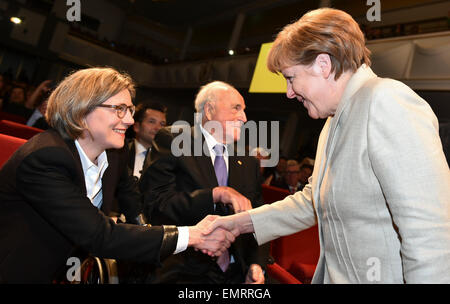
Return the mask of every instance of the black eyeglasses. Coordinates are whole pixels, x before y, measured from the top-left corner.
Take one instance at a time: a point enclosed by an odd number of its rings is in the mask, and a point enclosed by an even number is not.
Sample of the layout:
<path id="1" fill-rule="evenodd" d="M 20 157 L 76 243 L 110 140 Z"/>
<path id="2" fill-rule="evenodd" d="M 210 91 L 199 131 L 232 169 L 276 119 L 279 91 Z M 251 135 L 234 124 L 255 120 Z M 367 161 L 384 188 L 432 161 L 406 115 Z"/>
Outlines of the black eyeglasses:
<path id="1" fill-rule="evenodd" d="M 98 105 L 98 107 L 112 108 L 116 110 L 117 117 L 118 116 L 121 120 L 124 116 L 125 117 L 127 109 L 130 111 L 131 116 L 134 116 L 136 107 L 134 105 L 128 106 L 124 104 L 116 105 L 112 105 L 100 104 L 102 105 Z"/>

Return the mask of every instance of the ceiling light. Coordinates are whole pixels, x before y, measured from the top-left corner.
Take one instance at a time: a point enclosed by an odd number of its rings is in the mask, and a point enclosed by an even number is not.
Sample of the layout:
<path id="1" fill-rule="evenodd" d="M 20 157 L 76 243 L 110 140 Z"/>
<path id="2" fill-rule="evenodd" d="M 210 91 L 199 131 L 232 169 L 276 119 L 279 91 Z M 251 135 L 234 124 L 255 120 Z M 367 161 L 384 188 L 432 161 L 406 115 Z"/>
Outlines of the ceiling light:
<path id="1" fill-rule="evenodd" d="M 22 23 L 22 19 L 18 17 L 12 17 L 11 16 L 10 21 L 15 24 L 20 24 Z"/>

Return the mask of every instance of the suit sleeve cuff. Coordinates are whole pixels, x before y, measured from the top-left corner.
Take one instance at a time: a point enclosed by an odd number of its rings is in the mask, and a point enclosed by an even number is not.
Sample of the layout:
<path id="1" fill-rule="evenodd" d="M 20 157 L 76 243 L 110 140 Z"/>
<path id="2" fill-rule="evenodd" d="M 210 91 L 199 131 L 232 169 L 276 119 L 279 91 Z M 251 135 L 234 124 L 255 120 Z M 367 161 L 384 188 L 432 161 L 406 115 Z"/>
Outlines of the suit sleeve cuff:
<path id="1" fill-rule="evenodd" d="M 178 242 L 178 230 L 176 226 L 166 226 L 167 225 L 163 226 L 163 228 L 164 233 L 160 252 L 160 259 L 162 260 L 173 254 L 176 248 L 176 246 Z"/>
<path id="2" fill-rule="evenodd" d="M 187 249 L 188 245 L 189 237 L 189 230 L 187 226 L 182 226 L 184 227 L 177 227 L 178 229 L 178 239 L 176 248 L 174 253 L 172 254 L 176 254 L 181 252 Z"/>

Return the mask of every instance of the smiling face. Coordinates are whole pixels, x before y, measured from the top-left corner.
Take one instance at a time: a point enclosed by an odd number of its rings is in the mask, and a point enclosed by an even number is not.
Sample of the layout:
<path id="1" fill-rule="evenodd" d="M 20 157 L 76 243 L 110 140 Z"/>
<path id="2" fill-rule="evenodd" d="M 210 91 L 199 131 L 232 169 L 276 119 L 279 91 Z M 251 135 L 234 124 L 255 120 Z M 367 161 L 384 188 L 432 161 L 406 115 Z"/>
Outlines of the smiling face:
<path id="1" fill-rule="evenodd" d="M 121 120 L 117 115 L 116 110 L 111 108 L 97 107 L 86 116 L 85 120 L 87 128 L 79 141 L 86 153 L 92 160 L 91 155 L 94 159 L 105 150 L 113 148 L 118 149 L 124 146 L 125 132 L 134 122 L 132 115 L 128 109 L 124 117 Z M 132 106 L 132 102 L 129 90 L 125 89 L 107 100 L 102 104 L 107 105 L 117 105 L 124 104 L 128 106 Z"/>
<path id="2" fill-rule="evenodd" d="M 158 132 L 161 128 L 165 127 L 166 123 L 166 117 L 165 113 L 152 109 L 146 109 L 144 117 L 141 122 L 136 122 L 133 126 L 134 130 L 136 133 L 136 137 L 141 144 L 143 144 L 148 149 L 151 145 L 153 140 Z"/>
<path id="3" fill-rule="evenodd" d="M 217 141 L 228 144 L 239 140 L 242 126 L 247 120 L 245 112 L 245 103 L 243 98 L 239 92 L 231 87 L 227 89 L 218 89 L 216 93 L 218 98 L 213 107 L 210 103 L 205 109 L 205 114 L 208 120 L 209 121 L 216 122 L 221 125 L 222 130 L 226 130 L 221 134 L 207 130 L 215 137 Z M 214 124 L 210 125 L 214 127 Z"/>
<path id="4" fill-rule="evenodd" d="M 330 79 L 329 75 L 324 75 L 320 67 L 315 62 L 312 66 L 296 65 L 283 69 L 282 72 L 287 81 L 287 97 L 291 99 L 296 98 L 302 103 L 307 110 L 310 117 L 314 119 L 325 118 L 334 115 L 338 105 L 338 100 L 336 101 L 333 91 L 333 79 Z"/>

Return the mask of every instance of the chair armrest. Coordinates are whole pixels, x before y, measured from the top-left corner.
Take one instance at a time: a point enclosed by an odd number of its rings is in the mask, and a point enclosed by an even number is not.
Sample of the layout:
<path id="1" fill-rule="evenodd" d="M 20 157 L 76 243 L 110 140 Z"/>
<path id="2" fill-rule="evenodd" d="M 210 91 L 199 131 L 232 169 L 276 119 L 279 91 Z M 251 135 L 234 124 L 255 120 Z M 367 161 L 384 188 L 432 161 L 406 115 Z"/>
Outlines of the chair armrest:
<path id="1" fill-rule="evenodd" d="M 305 284 L 307 284 L 311 283 L 311 281 L 314 275 L 316 267 L 316 264 L 309 264 L 297 262 L 293 262 L 291 267 L 290 268 L 291 274 L 300 280 Z"/>
<path id="2" fill-rule="evenodd" d="M 267 265 L 267 270 L 269 275 L 273 278 L 279 281 L 280 283 L 285 284 L 303 284 L 300 281 L 287 271 L 275 262 L 275 263 Z"/>

